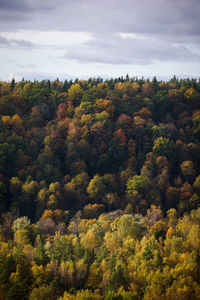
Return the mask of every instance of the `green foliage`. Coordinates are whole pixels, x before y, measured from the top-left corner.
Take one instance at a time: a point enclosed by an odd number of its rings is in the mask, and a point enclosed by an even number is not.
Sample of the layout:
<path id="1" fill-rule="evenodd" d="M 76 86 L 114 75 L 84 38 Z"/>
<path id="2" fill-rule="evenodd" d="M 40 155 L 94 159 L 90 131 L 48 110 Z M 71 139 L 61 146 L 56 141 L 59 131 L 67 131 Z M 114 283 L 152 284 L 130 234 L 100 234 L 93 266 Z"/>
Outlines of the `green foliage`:
<path id="1" fill-rule="evenodd" d="M 150 186 L 150 182 L 148 178 L 140 175 L 134 175 L 132 179 L 128 181 L 127 186 L 127 193 L 130 195 L 137 193 L 144 193 L 148 192 Z"/>
<path id="2" fill-rule="evenodd" d="M 28 299 L 27 295 L 30 287 L 29 288 L 29 283 L 25 280 L 21 281 L 19 281 L 13 284 L 11 288 L 9 290 L 6 297 L 7 300 L 23 300 Z"/>
<path id="3" fill-rule="evenodd" d="M 75 83 L 69 88 L 68 92 L 69 98 L 73 103 L 76 106 L 80 104 L 80 100 L 83 92 L 83 90 L 80 85 L 79 83 Z"/>
<path id="4" fill-rule="evenodd" d="M 29 298 L 29 300 L 38 300 L 51 299 L 55 297 L 56 296 L 55 293 L 55 289 L 53 287 L 44 285 L 37 288 L 34 288 L 31 292 Z"/>
<path id="5" fill-rule="evenodd" d="M 12 272 L 13 273 L 16 269 L 16 263 L 12 255 L 10 255 L 7 257 L 6 257 L 2 255 L 0 257 L 0 285 L 2 285 L 6 287 L 6 289 L 9 285 L 9 278 Z"/>
<path id="6" fill-rule="evenodd" d="M 173 142 L 173 141 L 168 138 L 158 137 L 154 142 L 153 151 L 155 155 L 160 156 L 165 156 L 170 159 L 174 155 L 175 149 Z"/>
<path id="7" fill-rule="evenodd" d="M 13 222 L 13 226 L 12 228 L 15 233 L 18 230 L 28 229 L 30 225 L 30 219 L 29 221 L 28 217 L 22 217 L 20 218 L 19 218 Z"/>
<path id="8" fill-rule="evenodd" d="M 103 196 L 105 192 L 106 189 L 105 180 L 104 178 L 98 175 L 95 175 L 93 179 L 90 182 L 88 186 L 87 191 L 91 198 L 92 199 L 96 200 L 100 200 Z"/>

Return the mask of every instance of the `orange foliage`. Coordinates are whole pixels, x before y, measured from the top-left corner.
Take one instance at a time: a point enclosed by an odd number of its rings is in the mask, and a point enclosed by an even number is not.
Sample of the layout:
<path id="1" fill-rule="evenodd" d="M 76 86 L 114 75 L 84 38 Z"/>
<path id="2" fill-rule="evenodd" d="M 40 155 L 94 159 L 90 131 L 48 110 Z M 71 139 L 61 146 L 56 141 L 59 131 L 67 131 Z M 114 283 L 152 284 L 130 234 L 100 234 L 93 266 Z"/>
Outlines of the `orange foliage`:
<path id="1" fill-rule="evenodd" d="M 142 94 L 146 97 L 151 97 L 153 93 L 153 89 L 151 87 L 149 83 L 144 83 L 142 86 Z"/>
<path id="2" fill-rule="evenodd" d="M 67 116 L 67 104 L 65 103 L 60 103 L 58 107 L 57 114 L 58 119 L 61 119 Z"/>
<path id="3" fill-rule="evenodd" d="M 151 118 L 151 112 L 148 108 L 144 107 L 143 108 L 135 114 L 140 117 L 141 117 L 141 118 L 146 120 L 150 118 Z"/>
<path id="4" fill-rule="evenodd" d="M 50 218 L 54 217 L 53 216 L 53 211 L 51 210 L 45 210 L 41 218 L 43 220 Z"/>
<path id="5" fill-rule="evenodd" d="M 2 116 L 1 120 L 4 126 L 9 127 L 10 127 L 11 123 L 11 117 L 9 116 Z"/>
<path id="6" fill-rule="evenodd" d="M 142 118 L 138 116 L 135 116 L 134 119 L 134 125 L 137 126 L 144 126 L 145 124 L 145 120 Z"/>
<path id="7" fill-rule="evenodd" d="M 167 232 L 166 235 L 166 237 L 169 237 L 173 235 L 174 233 L 174 229 L 171 227 L 170 227 Z"/>
<path id="8" fill-rule="evenodd" d="M 126 142 L 126 136 L 123 130 L 121 128 L 117 130 L 113 133 L 113 135 L 114 137 L 119 139 L 120 143 L 125 144 Z"/>

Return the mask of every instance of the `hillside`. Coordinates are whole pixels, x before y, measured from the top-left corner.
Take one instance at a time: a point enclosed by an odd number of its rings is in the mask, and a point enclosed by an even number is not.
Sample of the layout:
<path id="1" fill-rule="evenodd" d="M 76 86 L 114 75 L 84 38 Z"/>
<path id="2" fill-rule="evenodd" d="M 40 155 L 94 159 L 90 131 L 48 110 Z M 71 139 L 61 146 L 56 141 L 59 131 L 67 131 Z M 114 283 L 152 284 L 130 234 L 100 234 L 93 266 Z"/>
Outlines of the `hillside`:
<path id="1" fill-rule="evenodd" d="M 87 80 L 63 81 L 40 81 L 0 82 L 0 238 L 0 299 L 73 299 L 169 299 L 200 299 L 200 133 L 200 80 L 191 79 L 179 80 L 175 77 L 168 81 L 148 80 L 127 77 L 105 80 L 98 78 L 91 78 Z"/>

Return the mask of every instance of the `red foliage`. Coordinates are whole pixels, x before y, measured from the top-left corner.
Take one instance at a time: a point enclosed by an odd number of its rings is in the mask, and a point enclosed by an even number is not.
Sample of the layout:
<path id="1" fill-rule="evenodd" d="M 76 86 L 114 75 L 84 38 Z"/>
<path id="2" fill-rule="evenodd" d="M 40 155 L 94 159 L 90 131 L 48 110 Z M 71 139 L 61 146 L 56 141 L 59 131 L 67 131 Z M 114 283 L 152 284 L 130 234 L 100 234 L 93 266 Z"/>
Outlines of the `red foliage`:
<path id="1" fill-rule="evenodd" d="M 60 119 L 64 117 L 66 117 L 67 113 L 67 104 L 65 103 L 60 103 L 58 107 L 57 114 L 58 119 Z"/>
<path id="2" fill-rule="evenodd" d="M 117 122 L 124 124 L 128 128 L 132 126 L 132 121 L 131 117 L 127 116 L 126 114 L 122 114 L 122 116 L 121 114 L 117 120 Z"/>
<path id="3" fill-rule="evenodd" d="M 116 130 L 113 135 L 114 137 L 119 139 L 120 143 L 125 144 L 126 142 L 126 136 L 123 130 L 121 128 L 117 130 Z"/>

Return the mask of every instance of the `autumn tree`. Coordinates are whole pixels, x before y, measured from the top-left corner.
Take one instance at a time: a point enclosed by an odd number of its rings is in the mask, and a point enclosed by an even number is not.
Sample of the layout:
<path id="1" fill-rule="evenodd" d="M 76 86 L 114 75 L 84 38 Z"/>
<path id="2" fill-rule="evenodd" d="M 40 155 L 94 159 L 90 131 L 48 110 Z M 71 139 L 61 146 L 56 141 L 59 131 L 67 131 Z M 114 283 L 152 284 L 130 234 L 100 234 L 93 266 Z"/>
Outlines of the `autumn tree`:
<path id="1" fill-rule="evenodd" d="M 148 191 L 150 187 L 150 183 L 149 179 L 140 175 L 134 175 L 132 179 L 127 182 L 127 193 L 131 195 L 131 194 L 140 193 L 144 193 L 148 192 Z"/>
<path id="2" fill-rule="evenodd" d="M 71 102 L 72 100 L 73 105 L 76 106 L 80 104 L 80 101 L 83 93 L 83 89 L 81 87 L 79 83 L 74 83 L 68 90 L 68 96 L 70 100 Z"/>

